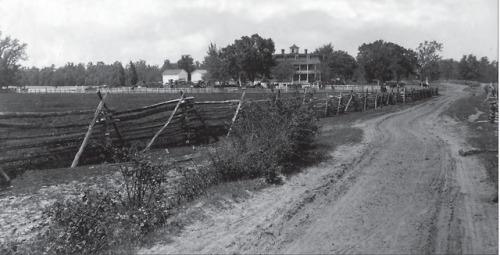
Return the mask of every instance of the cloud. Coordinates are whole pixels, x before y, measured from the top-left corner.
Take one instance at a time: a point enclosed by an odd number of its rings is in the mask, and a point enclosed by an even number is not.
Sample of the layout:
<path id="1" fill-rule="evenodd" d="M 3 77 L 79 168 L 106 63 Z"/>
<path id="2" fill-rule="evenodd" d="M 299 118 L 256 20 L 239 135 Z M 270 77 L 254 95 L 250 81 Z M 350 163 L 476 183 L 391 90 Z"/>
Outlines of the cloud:
<path id="1" fill-rule="evenodd" d="M 0 0 L 0 29 L 4 35 L 10 35 L 28 44 L 26 65 L 46 66 L 51 64 L 62 65 L 68 62 L 90 62 L 103 61 L 107 63 L 144 59 L 150 64 L 161 65 L 166 58 L 175 63 L 182 54 L 191 54 L 195 60 L 202 61 L 211 42 L 224 47 L 241 37 L 257 33 L 264 38 L 273 38 L 278 53 L 282 47 L 287 50 L 294 43 L 309 51 L 331 42 L 337 49 L 346 51 L 355 57 L 359 45 L 380 39 L 397 43 L 406 48 L 415 48 L 425 40 L 436 40 L 444 44 L 443 56 L 458 59 L 463 54 L 473 54 L 498 60 L 498 2 L 494 0 L 404 0 L 313 0 L 309 1 L 291 0 L 192 0 L 188 1 L 168 0 L 115 1 L 111 0 L 53 0 L 49 1 L 27 0 Z"/>

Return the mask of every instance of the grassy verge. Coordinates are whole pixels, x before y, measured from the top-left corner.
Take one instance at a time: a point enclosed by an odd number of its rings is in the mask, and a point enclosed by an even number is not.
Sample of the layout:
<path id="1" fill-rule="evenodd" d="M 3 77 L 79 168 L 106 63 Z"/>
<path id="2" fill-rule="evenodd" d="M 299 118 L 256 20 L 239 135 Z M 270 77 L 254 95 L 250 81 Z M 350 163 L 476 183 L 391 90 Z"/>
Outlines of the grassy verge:
<path id="1" fill-rule="evenodd" d="M 466 138 L 467 142 L 472 146 L 478 149 L 498 149 L 498 124 L 493 124 L 489 122 L 488 117 L 490 106 L 488 102 L 484 102 L 485 98 L 484 90 L 477 86 L 468 88 L 470 95 L 457 101 L 443 113 L 454 118 L 467 127 L 468 134 Z M 477 155 L 481 160 L 485 166 L 489 177 L 489 182 L 498 189 L 498 152 L 496 153 L 486 152 L 488 153 L 481 153 Z"/>

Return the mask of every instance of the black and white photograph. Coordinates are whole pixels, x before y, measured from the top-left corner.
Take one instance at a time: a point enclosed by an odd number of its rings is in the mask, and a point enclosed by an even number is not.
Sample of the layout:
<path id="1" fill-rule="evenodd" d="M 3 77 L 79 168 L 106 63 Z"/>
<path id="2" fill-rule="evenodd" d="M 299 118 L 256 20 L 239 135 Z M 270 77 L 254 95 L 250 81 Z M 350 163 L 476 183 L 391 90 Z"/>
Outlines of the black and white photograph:
<path id="1" fill-rule="evenodd" d="M 81 0 L 0 0 L 0 254 L 13 255 L 38 254 L 499 254 L 498 160 L 499 0 Z"/>

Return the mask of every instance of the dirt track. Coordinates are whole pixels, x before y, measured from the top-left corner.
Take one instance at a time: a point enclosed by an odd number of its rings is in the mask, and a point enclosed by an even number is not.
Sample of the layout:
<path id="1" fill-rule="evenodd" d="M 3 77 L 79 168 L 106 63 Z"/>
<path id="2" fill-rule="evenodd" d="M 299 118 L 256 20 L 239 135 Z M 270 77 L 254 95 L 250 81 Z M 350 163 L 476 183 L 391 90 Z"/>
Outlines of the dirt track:
<path id="1" fill-rule="evenodd" d="M 490 202 L 495 189 L 487 180 L 487 175 L 481 163 L 474 156 L 462 157 L 458 154 L 459 149 L 470 148 L 465 142 L 465 130 L 452 119 L 440 114 L 455 100 L 466 95 L 462 86 L 452 85 L 440 90 L 441 96 L 398 112 L 386 114 L 356 125 L 364 130 L 363 142 L 352 146 L 345 146 L 332 153 L 333 159 L 294 176 L 284 185 L 257 192 L 248 191 L 249 197 L 243 201 L 236 201 L 228 197 L 224 210 L 199 204 L 194 210 L 202 210 L 207 217 L 188 226 L 177 236 L 153 247 L 139 251 L 139 253 L 358 253 L 389 253 L 393 254 L 412 253 L 498 253 L 498 204 Z"/>

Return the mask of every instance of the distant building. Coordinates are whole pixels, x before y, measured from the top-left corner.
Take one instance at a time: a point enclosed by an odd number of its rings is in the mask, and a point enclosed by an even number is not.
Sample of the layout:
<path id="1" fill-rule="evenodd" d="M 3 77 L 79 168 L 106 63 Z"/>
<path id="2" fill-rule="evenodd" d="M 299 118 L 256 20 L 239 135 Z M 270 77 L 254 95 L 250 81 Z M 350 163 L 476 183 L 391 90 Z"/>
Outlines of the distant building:
<path id="1" fill-rule="evenodd" d="M 188 74 L 185 70 L 181 69 L 167 69 L 169 70 L 165 70 L 162 74 L 162 78 L 163 84 L 170 84 L 176 81 L 183 81 L 187 82 L 188 80 Z"/>
<path id="2" fill-rule="evenodd" d="M 274 58 L 277 63 L 284 62 L 289 62 L 294 66 L 296 70 L 293 79 L 292 83 L 305 84 L 311 84 L 316 81 L 321 80 L 321 74 L 319 66 L 321 62 L 322 55 L 318 54 L 309 54 L 306 48 L 303 53 L 299 53 L 299 47 L 294 44 L 290 48 L 290 53 L 286 54 L 284 49 L 281 50 L 281 54 L 274 54 Z"/>
<path id="3" fill-rule="evenodd" d="M 203 76 L 207 74 L 208 72 L 207 70 L 197 69 L 191 73 L 191 81 L 194 83 L 198 82 L 203 80 Z"/>

